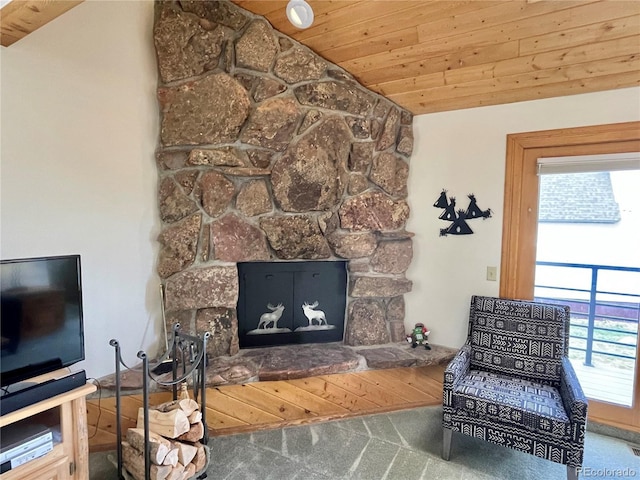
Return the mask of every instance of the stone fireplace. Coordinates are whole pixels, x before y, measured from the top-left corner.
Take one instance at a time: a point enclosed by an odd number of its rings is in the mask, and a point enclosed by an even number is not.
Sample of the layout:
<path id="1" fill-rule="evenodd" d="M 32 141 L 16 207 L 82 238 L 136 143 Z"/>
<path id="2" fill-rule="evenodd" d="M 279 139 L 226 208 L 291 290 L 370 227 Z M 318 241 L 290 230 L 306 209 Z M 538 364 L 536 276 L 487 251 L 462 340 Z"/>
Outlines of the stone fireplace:
<path id="1" fill-rule="evenodd" d="M 158 271 L 164 285 L 167 323 L 179 322 L 193 333 L 213 332 L 208 351 L 213 357 L 238 353 L 238 262 L 346 261 L 348 273 L 344 343 L 355 346 L 404 341 L 404 294 L 411 290 L 411 282 L 404 276 L 412 257 L 412 235 L 404 230 L 410 211 L 406 200 L 409 159 L 413 148 L 412 115 L 381 96 L 362 88 L 352 76 L 274 29 L 265 20 L 225 1 L 157 1 L 154 35 L 159 71 L 158 96 L 161 108 L 161 129 L 157 160 L 159 176 L 158 203 L 162 225 Z"/>

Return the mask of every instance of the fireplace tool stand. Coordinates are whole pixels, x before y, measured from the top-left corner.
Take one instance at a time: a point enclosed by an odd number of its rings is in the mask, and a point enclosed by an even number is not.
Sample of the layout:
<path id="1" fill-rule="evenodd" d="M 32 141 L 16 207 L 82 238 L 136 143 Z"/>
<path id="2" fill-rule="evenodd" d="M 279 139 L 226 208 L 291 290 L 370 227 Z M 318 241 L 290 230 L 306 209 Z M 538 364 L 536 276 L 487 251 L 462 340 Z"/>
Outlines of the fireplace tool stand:
<path id="1" fill-rule="evenodd" d="M 199 402 L 204 430 L 204 435 L 201 442 L 205 447 L 207 459 L 203 468 L 195 474 L 195 478 L 202 479 L 206 478 L 206 471 L 210 457 L 210 451 L 207 445 L 209 437 L 206 418 L 206 345 L 211 333 L 207 332 L 200 336 L 193 336 L 180 331 L 180 324 L 176 323 L 173 327 L 173 338 L 166 352 L 150 370 L 149 360 L 145 352 L 141 350 L 137 353 L 137 357 L 142 360 L 144 437 L 145 480 L 150 480 L 151 461 L 149 436 L 149 378 L 159 385 L 172 388 L 173 400 L 178 400 L 178 386 L 183 384 L 191 376 L 194 401 Z M 118 476 L 119 480 L 125 480 L 123 473 L 122 446 L 120 366 L 131 369 L 123 362 L 119 342 L 113 338 L 109 343 L 115 350 L 116 408 L 117 421 L 116 425 L 117 433 L 117 462 Z M 169 359 L 171 363 L 171 380 L 161 380 L 159 376 L 153 373 L 154 368 Z"/>

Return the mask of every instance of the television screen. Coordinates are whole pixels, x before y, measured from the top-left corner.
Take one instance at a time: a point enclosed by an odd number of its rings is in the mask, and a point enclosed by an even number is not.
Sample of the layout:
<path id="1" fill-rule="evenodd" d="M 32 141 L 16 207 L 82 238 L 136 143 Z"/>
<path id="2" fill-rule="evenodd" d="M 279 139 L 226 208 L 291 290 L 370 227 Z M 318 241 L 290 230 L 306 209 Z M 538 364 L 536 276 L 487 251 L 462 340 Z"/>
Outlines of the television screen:
<path id="1" fill-rule="evenodd" d="M 1 374 L 0 380 L 2 387 L 73 364 L 84 359 L 84 341 L 80 260 L 79 255 L 10 260 L 2 260 L 0 264 Z"/>

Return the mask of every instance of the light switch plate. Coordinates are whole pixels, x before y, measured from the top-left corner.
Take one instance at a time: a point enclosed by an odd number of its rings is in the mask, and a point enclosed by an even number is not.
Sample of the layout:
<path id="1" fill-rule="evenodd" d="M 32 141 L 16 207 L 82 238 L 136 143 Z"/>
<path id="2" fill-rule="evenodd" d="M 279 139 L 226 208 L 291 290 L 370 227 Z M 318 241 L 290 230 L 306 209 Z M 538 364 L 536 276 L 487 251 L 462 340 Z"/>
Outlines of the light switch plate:
<path id="1" fill-rule="evenodd" d="M 486 275 L 486 279 L 489 281 L 497 281 L 497 267 L 493 266 L 487 266 Z"/>

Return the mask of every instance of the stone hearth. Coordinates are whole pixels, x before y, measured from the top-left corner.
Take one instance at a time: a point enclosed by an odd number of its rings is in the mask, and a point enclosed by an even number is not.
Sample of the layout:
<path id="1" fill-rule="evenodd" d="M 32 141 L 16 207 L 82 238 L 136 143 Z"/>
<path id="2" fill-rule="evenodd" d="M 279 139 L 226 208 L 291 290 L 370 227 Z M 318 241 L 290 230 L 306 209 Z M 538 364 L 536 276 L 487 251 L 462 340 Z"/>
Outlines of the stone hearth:
<path id="1" fill-rule="evenodd" d="M 207 385 L 211 387 L 230 384 L 240 384 L 257 381 L 282 380 L 329 374 L 402 367 L 416 367 L 447 364 L 455 355 L 458 350 L 433 344 L 430 351 L 420 348 L 412 349 L 408 342 L 367 347 L 354 347 L 336 344 L 291 345 L 287 346 L 244 350 L 233 356 L 223 356 L 213 359 L 207 370 Z M 121 373 L 121 389 L 131 391 L 136 391 L 142 388 L 141 366 Z M 115 388 L 115 375 L 110 375 L 100 379 L 101 388 L 109 392 Z M 150 389 L 159 390 L 158 384 L 150 382 Z M 159 378 L 169 380 L 169 373 Z"/>
<path id="2" fill-rule="evenodd" d="M 410 211 L 406 200 L 409 159 L 413 147 L 412 114 L 358 84 L 351 75 L 274 29 L 264 20 L 226 1 L 184 1 L 157 1 L 154 35 L 159 71 L 158 97 L 161 109 L 160 145 L 157 152 L 159 212 L 162 222 L 158 271 L 164 286 L 168 328 L 177 321 L 190 333 L 212 332 L 208 353 L 212 359 L 239 353 L 237 325 L 238 262 L 300 260 L 347 260 L 349 276 L 345 343 L 354 346 L 383 345 L 404 339 L 404 294 L 410 291 L 413 284 L 404 276 L 412 257 L 412 234 L 404 230 Z"/>

